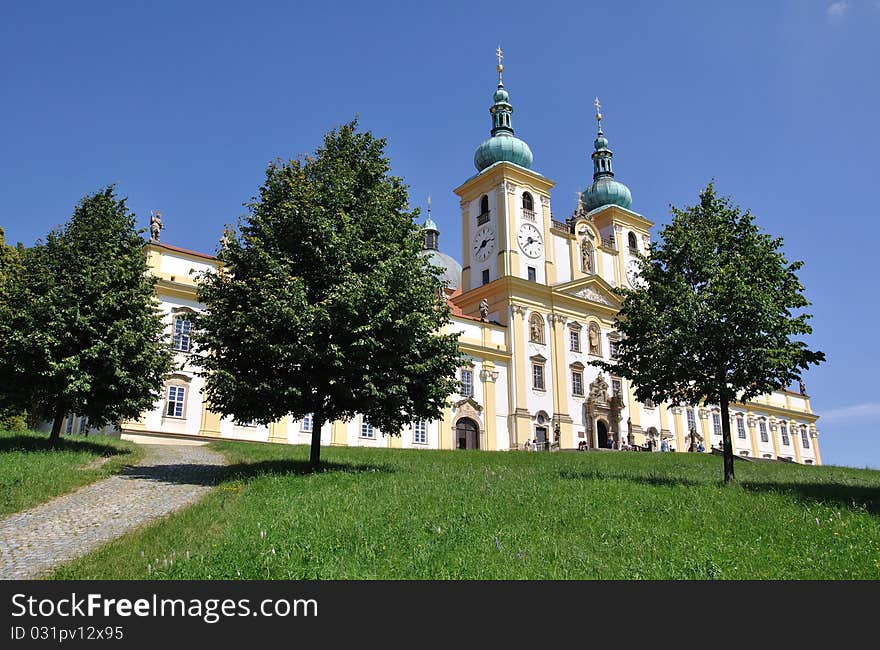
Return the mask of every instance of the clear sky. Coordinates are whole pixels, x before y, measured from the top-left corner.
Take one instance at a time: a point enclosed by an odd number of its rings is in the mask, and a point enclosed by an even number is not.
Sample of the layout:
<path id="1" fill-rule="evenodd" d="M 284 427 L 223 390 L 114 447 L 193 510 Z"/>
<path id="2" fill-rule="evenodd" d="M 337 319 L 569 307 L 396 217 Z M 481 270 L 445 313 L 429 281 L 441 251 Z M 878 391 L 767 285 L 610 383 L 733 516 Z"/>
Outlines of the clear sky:
<path id="1" fill-rule="evenodd" d="M 669 221 L 668 205 L 694 204 L 701 188 L 715 177 L 717 190 L 753 212 L 763 230 L 784 237 L 787 256 L 806 261 L 800 274 L 814 315 L 811 345 L 826 352 L 829 361 L 804 376 L 818 420 L 824 462 L 880 469 L 877 247 L 876 243 L 880 92 L 880 0 L 809 0 L 733 2 L 676 1 L 412 2 L 50 2 L 5 0 L 0 6 L 0 219 L 9 241 L 29 244 L 66 219 L 81 196 L 114 182 L 146 228 L 150 210 L 163 211 L 163 242 L 213 253 L 225 223 L 234 223 L 260 185 L 268 161 L 314 151 L 326 131 L 359 115 L 362 127 L 386 138 L 394 172 L 406 178 L 415 207 L 430 193 L 442 250 L 461 260 L 459 205 L 452 189 L 474 173 L 473 152 L 490 131 L 489 108 L 496 80 L 494 50 L 501 43 L 516 135 L 530 143 L 535 170 L 556 181 L 551 203 L 556 217 L 567 218 L 575 206 L 575 192 L 591 183 L 590 150 L 595 131 L 592 98 L 600 96 L 617 177 L 632 189 L 633 209 L 661 225 Z"/>

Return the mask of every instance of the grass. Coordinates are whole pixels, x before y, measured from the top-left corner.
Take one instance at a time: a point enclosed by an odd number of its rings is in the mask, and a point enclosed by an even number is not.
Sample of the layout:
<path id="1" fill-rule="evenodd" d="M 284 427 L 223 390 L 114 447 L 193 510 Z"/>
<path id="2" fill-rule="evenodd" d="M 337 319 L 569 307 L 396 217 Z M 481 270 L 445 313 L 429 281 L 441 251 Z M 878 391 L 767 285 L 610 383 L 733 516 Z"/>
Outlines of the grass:
<path id="1" fill-rule="evenodd" d="M 121 468 L 136 461 L 143 453 L 132 443 L 102 436 L 63 436 L 57 449 L 48 449 L 48 434 L 20 431 L 16 432 L 0 431 L 0 516 L 23 510 L 118 472 Z M 102 458 L 107 458 L 107 462 L 99 463 Z"/>
<path id="2" fill-rule="evenodd" d="M 880 472 L 836 467 L 807 467 L 785 464 L 736 463 L 738 485 L 722 487 L 720 458 L 698 454 L 466 452 L 324 448 L 325 471 L 309 474 L 307 447 L 214 442 L 231 463 L 218 489 L 200 503 L 119 540 L 82 559 L 58 569 L 51 577 L 58 579 L 794 579 L 880 578 Z"/>

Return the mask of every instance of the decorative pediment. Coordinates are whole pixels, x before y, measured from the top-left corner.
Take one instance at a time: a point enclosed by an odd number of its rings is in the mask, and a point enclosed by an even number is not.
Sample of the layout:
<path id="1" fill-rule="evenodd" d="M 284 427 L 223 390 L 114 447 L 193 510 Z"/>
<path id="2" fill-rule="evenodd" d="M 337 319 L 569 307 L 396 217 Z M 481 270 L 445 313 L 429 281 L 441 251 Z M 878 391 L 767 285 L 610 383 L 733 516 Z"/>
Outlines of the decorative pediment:
<path id="1" fill-rule="evenodd" d="M 569 297 L 573 297 L 614 308 L 619 308 L 620 304 L 620 300 L 612 291 L 612 287 L 596 275 L 591 277 L 580 279 L 555 287 L 554 291 Z"/>
<path id="2" fill-rule="evenodd" d="M 530 357 L 530 361 L 537 363 L 545 363 L 547 359 L 540 354 L 537 354 Z"/>
<path id="3" fill-rule="evenodd" d="M 483 407 L 471 397 L 467 397 L 457 402 L 453 403 L 453 407 L 459 410 L 470 408 L 478 413 L 482 413 Z"/>

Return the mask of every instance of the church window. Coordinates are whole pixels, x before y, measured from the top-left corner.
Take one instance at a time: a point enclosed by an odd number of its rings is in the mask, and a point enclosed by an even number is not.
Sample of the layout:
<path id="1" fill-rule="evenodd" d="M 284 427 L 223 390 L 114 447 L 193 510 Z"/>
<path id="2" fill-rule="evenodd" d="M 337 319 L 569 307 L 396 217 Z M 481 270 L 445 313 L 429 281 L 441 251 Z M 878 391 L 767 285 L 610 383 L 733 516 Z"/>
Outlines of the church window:
<path id="1" fill-rule="evenodd" d="M 413 442 L 416 444 L 427 444 L 427 428 L 425 420 L 417 420 L 413 425 Z"/>
<path id="2" fill-rule="evenodd" d="M 759 422 L 759 428 L 760 438 L 762 442 L 768 442 L 769 438 L 768 437 L 768 433 L 766 420 L 762 419 Z"/>
<path id="3" fill-rule="evenodd" d="M 522 206 L 524 210 L 530 211 L 534 211 L 534 203 L 532 195 L 528 192 L 524 192 L 522 199 Z"/>
<path id="4" fill-rule="evenodd" d="M 177 385 L 168 385 L 167 400 L 165 415 L 171 417 L 183 417 L 185 412 L 185 403 L 186 387 Z"/>
<path id="5" fill-rule="evenodd" d="M 637 253 L 638 251 L 637 239 L 635 234 L 631 230 L 628 234 L 628 246 L 631 253 Z"/>
<path id="6" fill-rule="evenodd" d="M 533 382 L 533 388 L 537 390 L 545 390 L 544 373 L 544 365 L 541 363 L 533 362 L 532 366 Z"/>
<path id="7" fill-rule="evenodd" d="M 78 433 L 83 434 L 87 432 L 88 428 L 88 419 L 85 417 L 81 417 L 79 423 Z"/>
<path id="8" fill-rule="evenodd" d="M 594 322 L 589 324 L 588 332 L 589 354 L 599 356 L 601 356 L 601 332 L 599 326 Z"/>
<path id="9" fill-rule="evenodd" d="M 488 284 L 490 281 L 490 274 L 488 269 L 484 269 L 482 272 L 482 284 Z"/>
<path id="10" fill-rule="evenodd" d="M 368 438 L 372 439 L 375 438 L 375 433 L 372 424 L 367 421 L 367 420 L 362 418 L 361 425 L 361 434 L 360 434 L 362 438 Z"/>
<path id="11" fill-rule="evenodd" d="M 789 446 L 790 444 L 789 436 L 788 431 L 788 426 L 786 422 L 780 422 L 780 430 L 782 441 L 783 446 Z"/>
<path id="12" fill-rule="evenodd" d="M 489 218 L 489 200 L 487 195 L 485 195 L 481 198 L 480 205 L 480 212 L 477 218 L 477 225 L 481 225 L 488 222 Z"/>
<path id="13" fill-rule="evenodd" d="M 740 439 L 745 439 L 746 437 L 744 422 L 742 415 L 738 415 L 736 418 L 737 434 Z"/>
<path id="14" fill-rule="evenodd" d="M 696 421 L 695 414 L 693 409 L 687 409 L 686 412 L 687 424 L 688 428 L 688 432 L 692 431 L 696 431 Z"/>
<path id="15" fill-rule="evenodd" d="M 473 397 L 473 371 L 469 369 L 461 369 L 460 374 L 460 394 L 464 397 Z"/>
<path id="16" fill-rule="evenodd" d="M 536 271 L 535 267 L 529 266 L 527 268 L 528 280 L 532 282 L 536 282 Z"/>
<path id="17" fill-rule="evenodd" d="M 74 418 L 73 414 L 68 414 L 66 424 L 65 433 L 67 434 L 71 434 L 73 430 L 73 422 Z"/>
<path id="18" fill-rule="evenodd" d="M 646 409 L 652 409 L 656 408 L 656 403 L 655 405 L 654 401 L 649 398 L 644 401 L 644 405 Z"/>
<path id="19" fill-rule="evenodd" d="M 713 431 L 715 435 L 722 436 L 722 425 L 721 418 L 719 413 L 712 413 L 713 425 Z"/>
<path id="20" fill-rule="evenodd" d="M 191 348 L 191 337 L 192 321 L 188 318 L 181 316 L 174 317 L 173 328 L 173 335 L 172 346 L 173 350 L 183 352 L 189 352 Z"/>
<path id="21" fill-rule="evenodd" d="M 569 331 L 570 339 L 570 347 L 571 351 L 576 352 L 581 352 L 580 334 L 580 330 L 572 326 Z"/>
<path id="22" fill-rule="evenodd" d="M 802 425 L 800 430 L 801 434 L 802 447 L 805 449 L 810 449 L 807 427 Z"/>
<path id="23" fill-rule="evenodd" d="M 540 314 L 534 313 L 530 316 L 529 323 L 529 332 L 530 342 L 541 344 L 544 344 L 544 321 Z"/>
<path id="24" fill-rule="evenodd" d="M 313 415 L 310 413 L 304 416 L 302 420 L 301 427 L 301 431 L 306 432 L 313 432 Z"/>
<path id="25" fill-rule="evenodd" d="M 612 393 L 614 395 L 622 395 L 622 383 L 621 379 L 612 377 L 611 379 Z"/>
<path id="26" fill-rule="evenodd" d="M 581 371 L 577 370 L 572 370 L 572 391 L 573 395 L 578 396 L 584 396 L 583 387 L 583 375 Z"/>

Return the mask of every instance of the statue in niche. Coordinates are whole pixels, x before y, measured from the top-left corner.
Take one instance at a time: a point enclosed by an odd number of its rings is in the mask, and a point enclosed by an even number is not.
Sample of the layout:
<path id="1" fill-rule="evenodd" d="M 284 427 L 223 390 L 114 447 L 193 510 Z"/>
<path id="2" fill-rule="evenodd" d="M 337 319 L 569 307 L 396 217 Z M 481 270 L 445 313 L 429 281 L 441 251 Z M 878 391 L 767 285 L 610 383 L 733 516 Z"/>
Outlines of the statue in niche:
<path id="1" fill-rule="evenodd" d="M 534 314 L 530 320 L 530 341 L 533 342 L 543 344 L 544 340 L 543 335 L 543 321 L 538 314 Z"/>
<path id="2" fill-rule="evenodd" d="M 487 322 L 489 313 L 489 306 L 488 302 L 485 298 L 481 300 L 479 306 L 480 320 L 483 322 Z"/>
<path id="3" fill-rule="evenodd" d="M 600 331 L 598 327 L 594 322 L 589 327 L 588 340 L 589 338 L 589 353 L 595 355 L 600 355 Z"/>
<path id="4" fill-rule="evenodd" d="M 584 273 L 590 274 L 594 273 L 593 260 L 593 249 L 591 244 L 585 239 L 581 247 L 582 261 L 582 268 Z"/>
<path id="5" fill-rule="evenodd" d="M 157 211 L 155 213 L 151 213 L 150 228 L 151 240 L 158 242 L 160 241 L 160 233 L 164 226 L 161 219 L 161 212 Z"/>

